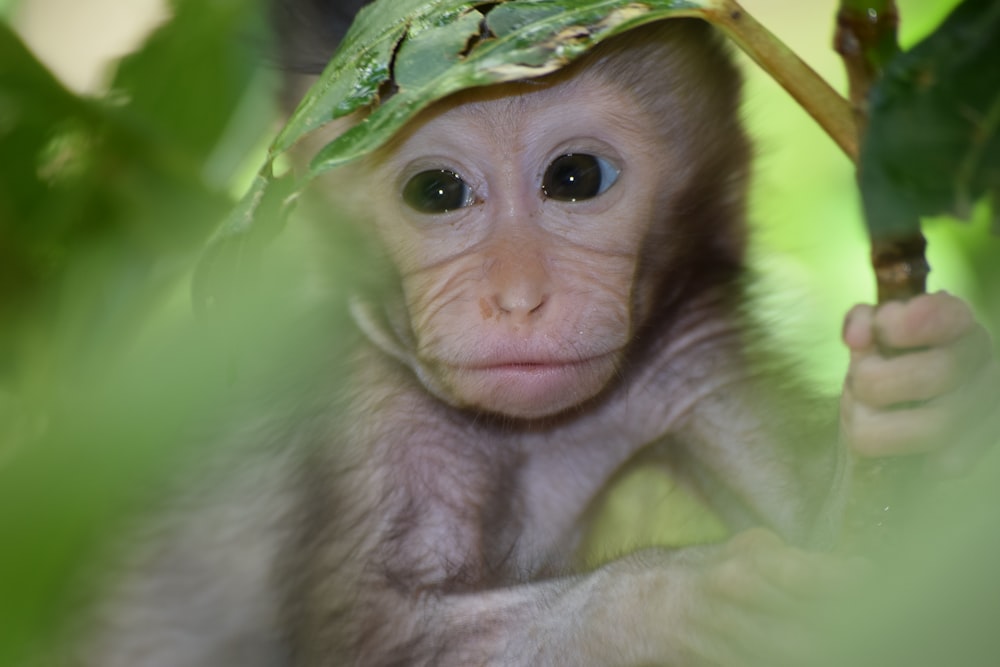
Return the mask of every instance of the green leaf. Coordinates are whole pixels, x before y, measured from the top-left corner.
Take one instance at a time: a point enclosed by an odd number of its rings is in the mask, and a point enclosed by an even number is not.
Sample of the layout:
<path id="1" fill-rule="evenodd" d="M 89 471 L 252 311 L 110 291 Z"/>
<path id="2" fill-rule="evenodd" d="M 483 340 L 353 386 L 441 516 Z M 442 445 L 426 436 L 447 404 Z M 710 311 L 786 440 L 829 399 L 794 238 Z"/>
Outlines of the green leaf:
<path id="1" fill-rule="evenodd" d="M 320 93 L 308 96 L 274 146 L 276 155 L 326 120 L 365 106 L 372 109 L 366 119 L 337 138 L 316 156 L 312 165 L 312 177 L 359 157 L 377 148 L 423 109 L 450 94 L 473 87 L 540 76 L 555 71 L 605 39 L 642 24 L 671 17 L 703 15 L 719 3 L 712 0 L 657 0 L 641 3 L 618 0 L 543 0 L 490 3 L 443 1 L 419 4 L 413 13 L 390 28 L 376 29 L 369 20 L 357 23 L 317 85 Z M 378 86 L 366 78 L 344 95 L 350 104 L 339 104 L 328 95 L 334 88 L 347 86 L 343 75 L 358 66 L 364 72 L 379 72 Z M 381 52 L 381 67 L 371 67 L 372 49 L 387 47 L 391 37 L 395 42 L 391 52 Z M 383 6 L 377 3 L 368 8 L 373 11 Z"/>
<path id="2" fill-rule="evenodd" d="M 321 125 L 363 108 L 371 111 L 366 118 L 327 147 L 314 161 L 313 176 L 376 149 L 423 108 L 450 94 L 471 87 L 538 76 L 554 71 L 602 40 L 643 23 L 674 16 L 696 16 L 719 3 L 714 0 L 656 0 L 640 3 L 617 0 L 542 0 L 487 3 L 464 0 L 410 0 L 406 2 L 374 3 L 361 11 L 337 53 L 273 143 L 270 154 L 271 161 Z"/>
<path id="3" fill-rule="evenodd" d="M 473 8 L 466 12 L 459 13 L 435 25 L 426 26 L 419 29 L 412 27 L 397 50 L 394 81 L 399 93 L 411 90 L 419 90 L 431 84 L 439 77 L 446 76 L 449 70 L 459 63 L 467 46 L 479 36 L 484 15 Z"/>
<path id="4" fill-rule="evenodd" d="M 201 111 L 222 105 L 227 115 L 243 102 L 250 76 L 242 73 L 234 83 L 233 67 L 250 72 L 250 58 L 242 65 L 209 66 L 202 62 L 206 54 L 225 54 L 235 32 L 247 25 L 243 10 L 217 13 L 218 4 L 184 0 L 186 33 L 163 29 L 121 69 L 111 99 L 89 99 L 68 92 L 37 60 L 7 25 L 0 23 L 0 154 L 12 157 L 0 163 L 0 320 L 9 324 L 0 328 L 0 372 L 17 372 L 36 363 L 71 366 L 83 351 L 103 341 L 114 341 L 141 324 L 143 317 L 189 265 L 191 251 L 200 247 L 231 203 L 220 182 L 206 182 L 203 166 L 219 142 L 240 143 L 226 118 Z M 187 49 L 196 57 L 188 61 L 179 55 Z M 195 129 L 203 118 L 208 129 Z M 205 33 L 199 17 L 212 29 Z M 189 87 L 201 95 L 183 92 Z"/>
<path id="5" fill-rule="evenodd" d="M 396 48 L 415 18 L 426 14 L 425 4 L 440 5 L 446 3 L 421 0 L 398 0 L 398 2 L 369 5 L 360 11 L 339 49 L 319 79 L 310 89 L 271 147 L 272 158 L 284 152 L 307 133 L 334 119 L 345 116 L 376 101 L 380 90 L 391 78 L 391 65 Z M 446 4 L 464 6 L 469 3 L 455 1 Z"/>
<path id="6" fill-rule="evenodd" d="M 39 62 L 7 24 L 0 22 L 0 154 L 7 156 L 32 157 L 42 155 L 50 144 L 54 130 L 74 118 L 85 124 L 93 123 L 98 115 L 97 110 L 87 101 L 79 98 L 65 89 L 47 69 Z M 36 170 L 18 159 L 0 160 L 0 180 L 5 186 L 0 192 L 0 238 L 14 233 L 14 221 L 29 216 L 43 195 L 44 184 Z M 0 242 L 0 258 L 11 246 Z"/>
<path id="7" fill-rule="evenodd" d="M 282 199 L 294 199 L 294 194 L 320 174 L 376 150 L 423 109 L 453 93 L 473 87 L 540 76 L 555 71 L 605 39 L 646 23 L 671 17 L 702 16 L 726 6 L 725 0 L 649 0 L 640 3 L 623 0 L 510 0 L 494 2 L 463 0 L 395 0 L 372 3 L 361 10 L 336 54 L 271 145 L 257 181 L 234 215 L 213 240 L 213 246 L 227 246 L 232 235 L 239 246 L 253 233 L 254 221 L 261 203 L 274 198 L 266 192 L 271 186 L 274 161 L 307 135 L 331 121 L 364 109 L 366 116 L 323 148 L 313 159 L 309 173 L 293 188 L 282 185 Z"/>
<path id="8" fill-rule="evenodd" d="M 873 238 L 901 238 L 919 230 L 919 217 L 946 213 L 963 218 L 968 216 L 974 202 L 989 192 L 999 202 L 1000 186 L 1000 4 L 992 0 L 965 0 L 930 37 L 892 61 L 870 95 L 870 119 L 861 155 L 860 184 L 866 219 Z"/>
<path id="9" fill-rule="evenodd" d="M 190 269 L 194 253 L 233 202 L 205 178 L 205 161 L 218 162 L 217 145 L 259 142 L 263 132 L 241 142 L 242 130 L 216 111 L 258 107 L 247 96 L 249 57 L 243 65 L 232 60 L 245 48 L 229 47 L 243 22 L 241 11 L 220 15 L 218 2 L 184 0 L 185 30 L 164 29 L 120 71 L 112 99 L 81 98 L 63 87 L 4 22 L 0 26 L 0 275 L 0 531 L 5 536 L 0 565 L 0 665 L 37 664 L 25 657 L 38 645 L 52 645 L 69 587 L 100 540 L 135 504 L 137 490 L 150 483 L 196 414 L 218 411 L 220 393 L 204 382 L 226 357 L 196 350 L 204 333 L 193 332 L 183 344 L 136 363 L 167 298 Z"/>
<path id="10" fill-rule="evenodd" d="M 7 24 L 0 22 L 0 154 L 7 158 L 0 161 L 0 260 L 0 320 L 13 323 L 15 313 L 32 298 L 37 287 L 60 268 L 67 251 L 64 239 L 79 230 L 80 222 L 72 213 L 78 210 L 83 198 L 80 189 L 74 186 L 92 164 L 82 154 L 90 142 L 89 137 L 98 132 L 100 113 L 96 106 L 66 90 L 34 56 Z M 0 332 L 0 343 L 8 343 L 9 327 Z M 0 363 L 5 354 L 0 349 Z"/>
<path id="11" fill-rule="evenodd" d="M 241 281 L 252 278 L 263 248 L 280 230 L 294 203 L 295 181 L 290 173 L 276 178 L 267 166 L 254 180 L 249 190 L 231 212 L 222 226 L 208 243 L 196 268 L 192 288 L 195 309 L 200 314 L 205 314 L 222 307 L 227 307 L 227 303 L 240 294 L 248 291 Z"/>
<path id="12" fill-rule="evenodd" d="M 175 0 L 173 19 L 154 32 L 139 51 L 124 58 L 119 64 L 112 85 L 132 117 L 141 119 L 143 131 L 174 143 L 199 162 L 207 158 L 225 131 L 255 72 L 256 49 L 265 48 L 259 44 L 251 45 L 251 37 L 260 42 L 263 29 L 254 23 L 259 17 L 255 2 L 243 0 Z M 241 39 L 220 39 L 220 35 L 229 35 L 240 34 Z"/>

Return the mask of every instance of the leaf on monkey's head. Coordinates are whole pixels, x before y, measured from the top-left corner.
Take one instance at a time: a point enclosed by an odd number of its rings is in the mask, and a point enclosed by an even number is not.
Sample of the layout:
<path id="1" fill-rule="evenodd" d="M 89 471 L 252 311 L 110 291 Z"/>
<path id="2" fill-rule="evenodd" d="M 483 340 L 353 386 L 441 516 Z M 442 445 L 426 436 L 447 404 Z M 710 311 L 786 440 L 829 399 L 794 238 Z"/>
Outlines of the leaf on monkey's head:
<path id="1" fill-rule="evenodd" d="M 215 256 L 241 253 L 220 253 L 216 245 L 232 243 L 246 245 L 261 225 L 256 224 L 263 202 L 295 202 L 297 192 L 317 175 L 376 150 L 422 110 L 449 95 L 470 88 L 537 77 L 559 69 L 605 39 L 650 22 L 673 17 L 704 17 L 727 6 L 725 0 L 501 0 L 490 2 L 467 0 L 381 0 L 362 8 L 334 56 L 271 145 L 266 161 L 251 189 L 213 239 L 206 254 L 206 262 Z M 275 161 L 302 138 L 331 121 L 359 112 L 364 118 L 324 147 L 313 160 L 308 174 L 291 188 L 287 178 L 279 185 L 273 176 Z M 279 206 L 277 216 L 287 216 L 289 206 Z M 270 189 L 282 190 L 280 197 L 267 194 Z"/>
<path id="2" fill-rule="evenodd" d="M 280 152 L 325 122 L 359 110 L 368 110 L 366 119 L 337 138 L 317 155 L 312 164 L 313 176 L 378 148 L 421 110 L 452 93 L 479 86 L 537 77 L 557 70 L 608 37 L 649 22 L 670 17 L 703 15 L 716 0 L 649 0 L 641 2 L 622 0 L 548 0 L 485 2 L 452 0 L 375 3 L 363 9 L 330 64 L 299 106 L 274 146 Z"/>
<path id="3" fill-rule="evenodd" d="M 866 218 L 873 239 L 902 238 L 919 231 L 919 217 L 946 213 L 966 219 L 974 203 L 985 195 L 992 196 L 995 216 L 1000 202 L 1000 4 L 993 0 L 965 0 L 930 37 L 892 61 L 870 95 L 869 123 L 861 154 L 860 183 Z"/>

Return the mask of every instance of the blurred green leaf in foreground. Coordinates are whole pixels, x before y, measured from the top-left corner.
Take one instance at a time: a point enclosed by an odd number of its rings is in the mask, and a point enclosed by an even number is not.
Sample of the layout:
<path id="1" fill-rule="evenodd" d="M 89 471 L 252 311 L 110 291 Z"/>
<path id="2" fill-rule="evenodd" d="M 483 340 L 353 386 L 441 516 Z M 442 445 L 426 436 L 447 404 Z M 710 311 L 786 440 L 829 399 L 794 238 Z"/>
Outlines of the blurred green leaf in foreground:
<path id="1" fill-rule="evenodd" d="M 4 535 L 0 559 L 0 665 L 17 665 L 31 641 L 42 641 L 61 613 L 65 586 L 111 524 L 126 512 L 132 496 L 173 451 L 178 429 L 209 413 L 224 385 L 213 379 L 213 359 L 198 352 L 197 336 L 182 327 L 136 346 L 153 316 L 181 289 L 201 246 L 231 205 L 230 190 L 273 119 L 271 75 L 260 68 L 265 42 L 260 8 L 243 0 L 175 0 L 172 19 L 154 33 L 140 50 L 120 63 L 109 94 L 99 99 L 72 94 L 38 62 L 7 23 L 0 22 L 0 285 L 0 535 Z"/>

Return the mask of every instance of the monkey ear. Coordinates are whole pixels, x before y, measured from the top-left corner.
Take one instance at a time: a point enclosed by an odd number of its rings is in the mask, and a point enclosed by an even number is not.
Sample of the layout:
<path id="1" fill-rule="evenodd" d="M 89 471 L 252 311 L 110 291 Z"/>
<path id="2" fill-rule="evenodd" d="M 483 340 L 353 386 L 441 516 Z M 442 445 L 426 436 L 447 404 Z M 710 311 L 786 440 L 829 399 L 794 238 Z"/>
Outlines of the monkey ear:
<path id="1" fill-rule="evenodd" d="M 382 299 L 378 301 L 370 300 L 355 292 L 349 299 L 349 308 L 351 316 L 361 332 L 373 345 L 389 356 L 409 368 L 428 391 L 442 400 L 447 400 L 447 392 L 434 373 L 427 368 L 416 353 L 416 343 L 404 305 L 397 299 Z"/>
<path id="2" fill-rule="evenodd" d="M 399 326 L 399 322 L 393 323 L 385 305 L 387 301 L 374 302 L 355 292 L 349 299 L 349 310 L 352 318 L 358 327 L 368 340 L 389 356 L 407 365 L 411 365 L 415 356 L 412 351 L 415 346 L 410 328 Z"/>

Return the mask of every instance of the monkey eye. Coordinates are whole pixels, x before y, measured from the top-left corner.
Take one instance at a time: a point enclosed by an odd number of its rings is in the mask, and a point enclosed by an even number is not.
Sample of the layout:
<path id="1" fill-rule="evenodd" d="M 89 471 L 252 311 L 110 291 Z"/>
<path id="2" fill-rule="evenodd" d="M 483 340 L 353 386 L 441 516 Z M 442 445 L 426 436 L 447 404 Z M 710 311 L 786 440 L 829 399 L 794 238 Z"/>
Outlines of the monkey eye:
<path id="1" fill-rule="evenodd" d="M 556 158 L 548 167 L 543 177 L 542 190 L 545 196 L 555 200 L 572 202 L 594 198 L 609 189 L 616 181 L 620 173 L 619 169 L 605 159 L 593 155 L 580 153 L 570 153 Z"/>
<path id="2" fill-rule="evenodd" d="M 416 211 L 428 214 L 440 214 L 472 205 L 475 200 L 472 190 L 460 176 L 452 171 L 441 169 L 420 172 L 408 180 L 402 191 L 404 201 Z"/>

